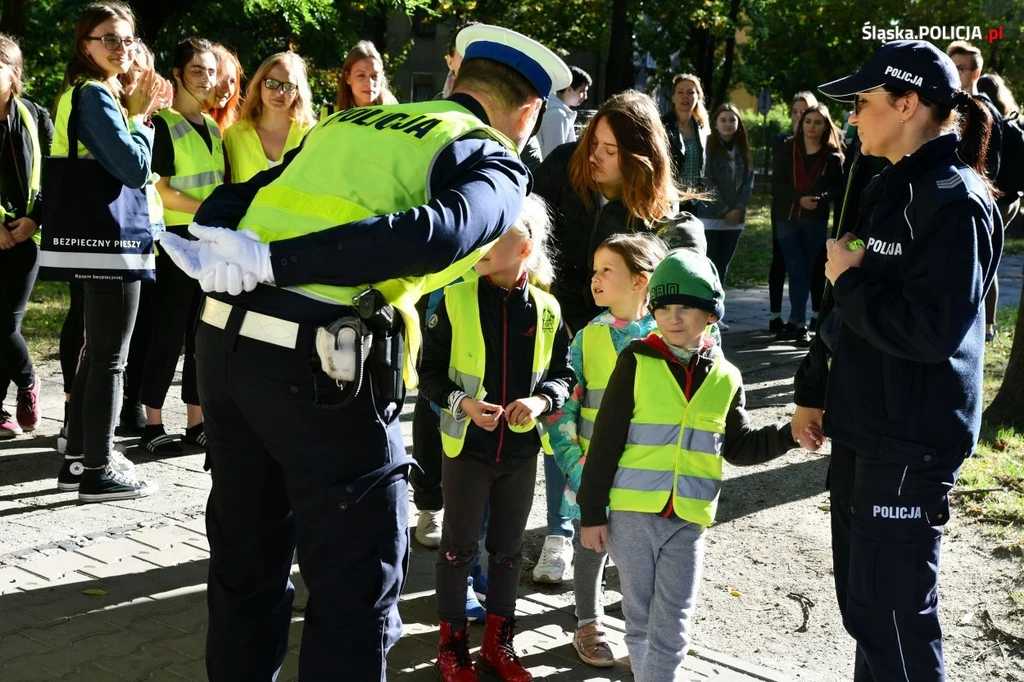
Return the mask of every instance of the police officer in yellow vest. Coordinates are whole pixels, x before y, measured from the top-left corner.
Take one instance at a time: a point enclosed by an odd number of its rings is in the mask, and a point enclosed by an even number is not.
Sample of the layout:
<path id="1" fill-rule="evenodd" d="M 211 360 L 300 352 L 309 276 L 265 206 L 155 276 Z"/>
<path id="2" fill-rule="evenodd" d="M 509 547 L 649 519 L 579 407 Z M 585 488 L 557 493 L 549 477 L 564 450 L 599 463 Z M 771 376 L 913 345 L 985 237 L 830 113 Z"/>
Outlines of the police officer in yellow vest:
<path id="1" fill-rule="evenodd" d="M 414 306 L 418 297 L 458 278 L 516 219 L 531 180 L 515 152 L 535 129 L 545 96 L 567 84 L 570 72 L 559 58 L 532 39 L 501 28 L 474 26 L 456 88 L 448 100 L 345 110 L 323 119 L 282 163 L 244 183 L 218 187 L 196 215 L 195 243 L 170 235 L 160 247 L 212 293 L 205 302 L 197 332 L 196 357 L 213 480 L 207 518 L 211 548 L 207 666 L 210 682 L 270 680 L 286 652 L 294 590 L 288 580 L 294 548 L 309 592 L 299 666 L 303 682 L 385 679 L 385 655 L 402 632 L 396 604 L 404 582 L 408 548 L 408 465 L 398 419 L 406 385 L 415 385 L 414 362 L 421 336 Z"/>
<path id="2" fill-rule="evenodd" d="M 606 550 L 619 568 L 626 628 L 626 643 L 636 679 L 673 680 L 687 652 L 702 559 L 705 530 L 714 522 L 722 481 L 722 459 L 736 465 L 766 462 L 797 446 L 785 422 L 752 429 L 747 415 L 741 375 L 726 359 L 706 327 L 724 314 L 724 294 L 712 261 L 688 249 L 676 249 L 657 267 L 650 280 L 650 306 L 661 335 L 653 334 L 628 346 L 619 356 L 602 398 L 577 498 L 581 513 L 581 543 L 597 552 Z"/>

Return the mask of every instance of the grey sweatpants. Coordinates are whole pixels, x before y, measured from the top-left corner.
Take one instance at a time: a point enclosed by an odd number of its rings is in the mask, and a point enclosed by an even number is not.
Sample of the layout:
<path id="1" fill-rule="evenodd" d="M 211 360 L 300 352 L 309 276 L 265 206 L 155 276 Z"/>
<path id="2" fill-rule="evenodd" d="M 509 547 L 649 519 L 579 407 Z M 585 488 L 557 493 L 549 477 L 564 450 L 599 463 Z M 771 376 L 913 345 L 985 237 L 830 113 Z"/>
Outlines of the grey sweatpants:
<path id="1" fill-rule="evenodd" d="M 680 679 L 680 668 L 690 644 L 690 624 L 695 607 L 704 551 L 705 527 L 682 520 L 675 516 L 666 519 L 651 513 L 612 511 L 609 518 L 608 553 L 618 567 L 626 626 L 625 640 L 636 682 L 672 682 Z"/>

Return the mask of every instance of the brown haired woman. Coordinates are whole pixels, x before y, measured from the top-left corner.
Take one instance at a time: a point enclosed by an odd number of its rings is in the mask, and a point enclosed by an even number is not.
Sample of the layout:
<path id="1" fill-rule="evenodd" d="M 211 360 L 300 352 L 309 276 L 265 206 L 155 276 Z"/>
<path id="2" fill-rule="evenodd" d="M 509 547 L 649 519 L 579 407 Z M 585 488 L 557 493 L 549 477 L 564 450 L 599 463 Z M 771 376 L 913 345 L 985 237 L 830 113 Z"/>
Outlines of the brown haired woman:
<path id="1" fill-rule="evenodd" d="M 38 398 L 39 382 L 20 330 L 27 303 L 37 276 L 39 248 L 34 239 L 41 219 L 40 172 L 43 157 L 48 156 L 53 135 L 53 127 L 48 114 L 42 107 L 22 97 L 22 53 L 16 41 L 5 34 L 0 35 L 0 144 L 5 150 L 0 157 L 0 174 L 4 189 L 0 211 L 0 340 L 0 402 L 4 399 L 11 381 L 17 386 L 15 414 L 8 413 L 0 404 L 0 440 L 14 437 L 24 431 L 34 431 L 40 418 Z"/>
<path id="2" fill-rule="evenodd" d="M 382 58 L 373 43 L 369 41 L 360 41 L 348 54 L 342 66 L 342 80 L 339 84 L 337 111 L 358 107 L 398 103 L 396 99 L 389 89 Z"/>
<path id="3" fill-rule="evenodd" d="M 672 109 L 661 118 L 667 133 L 671 150 L 675 181 L 678 186 L 688 190 L 699 187 L 703 169 L 707 142 L 710 132 L 709 117 L 704 102 L 704 94 L 701 81 L 695 74 L 677 74 L 672 81 Z M 695 204 L 689 204 L 686 208 L 696 208 Z"/>
<path id="4" fill-rule="evenodd" d="M 581 330 L 602 311 L 595 303 L 591 289 L 592 265 L 596 248 L 613 234 L 642 232 L 661 236 L 670 247 L 691 247 L 705 254 L 706 244 L 700 223 L 691 213 L 677 212 L 677 203 L 681 197 L 673 181 L 668 140 L 652 98 L 632 90 L 614 96 L 602 105 L 577 143 L 558 146 L 536 169 L 534 191 L 548 202 L 554 213 L 553 236 L 557 245 L 556 278 L 552 291 L 560 303 L 563 317 L 572 334 Z M 560 583 L 565 567 L 571 562 L 573 529 L 571 519 L 559 513 L 565 480 L 553 457 L 545 457 L 548 536 L 534 571 L 534 580 Z"/>
<path id="5" fill-rule="evenodd" d="M 245 182 L 257 173 L 280 164 L 285 153 L 298 147 L 306 133 L 316 122 L 311 103 L 312 98 L 308 82 L 305 62 L 295 52 L 282 52 L 271 56 L 261 64 L 250 83 L 238 122 L 226 131 L 224 140 L 228 161 L 230 182 Z"/>
<path id="6" fill-rule="evenodd" d="M 831 203 L 839 200 L 843 189 L 841 137 L 824 104 L 818 104 L 805 109 L 797 134 L 781 146 L 773 164 L 772 193 L 779 206 L 777 221 L 778 241 L 784 257 L 789 279 L 790 318 L 778 335 L 776 340 L 793 342 L 805 346 L 809 344 L 807 301 L 811 294 L 812 272 L 827 237 Z"/>
<path id="7" fill-rule="evenodd" d="M 746 209 L 751 197 L 754 178 L 754 170 L 748 137 L 738 109 L 730 104 L 723 104 L 716 109 L 712 115 L 713 128 L 708 140 L 704 176 L 704 188 L 712 193 L 711 199 L 701 205 L 700 216 L 703 223 L 707 242 L 708 256 L 716 266 L 721 283 L 725 286 L 728 269 L 735 252 L 744 227 Z"/>
<path id="8" fill-rule="evenodd" d="M 238 119 L 241 102 L 241 83 L 244 75 L 238 57 L 234 51 L 219 43 L 213 43 L 213 51 L 218 63 L 218 80 L 211 106 L 207 112 L 217 123 L 222 135 Z"/>

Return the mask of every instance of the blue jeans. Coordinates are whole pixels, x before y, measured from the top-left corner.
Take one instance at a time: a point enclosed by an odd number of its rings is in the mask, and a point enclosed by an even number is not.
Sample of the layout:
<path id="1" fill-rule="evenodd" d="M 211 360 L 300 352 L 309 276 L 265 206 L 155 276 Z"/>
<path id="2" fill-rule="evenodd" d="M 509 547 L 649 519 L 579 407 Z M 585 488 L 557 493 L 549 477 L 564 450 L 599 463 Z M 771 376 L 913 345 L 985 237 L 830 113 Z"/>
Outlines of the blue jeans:
<path id="1" fill-rule="evenodd" d="M 546 485 L 545 486 L 547 510 L 547 535 L 557 535 L 571 539 L 574 537 L 574 527 L 571 518 L 560 515 L 561 505 L 566 483 L 565 477 L 559 468 L 552 455 L 543 455 Z"/>
<path id="2" fill-rule="evenodd" d="M 789 278 L 789 294 L 791 309 L 789 321 L 804 327 L 807 322 L 807 305 L 810 289 L 811 273 L 818 253 L 827 236 L 827 219 L 814 219 L 798 218 L 793 220 L 778 219 L 777 228 L 778 242 L 784 258 Z"/>

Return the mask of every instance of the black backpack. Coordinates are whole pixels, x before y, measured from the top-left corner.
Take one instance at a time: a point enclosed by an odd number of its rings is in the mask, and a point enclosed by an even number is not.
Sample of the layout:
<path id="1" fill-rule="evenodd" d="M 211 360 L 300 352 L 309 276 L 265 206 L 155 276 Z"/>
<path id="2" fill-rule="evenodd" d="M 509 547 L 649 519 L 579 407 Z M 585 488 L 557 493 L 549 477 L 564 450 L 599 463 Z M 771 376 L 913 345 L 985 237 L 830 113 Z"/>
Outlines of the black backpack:
<path id="1" fill-rule="evenodd" d="M 1019 194 L 1024 192 L 1024 123 L 1021 119 L 1020 112 L 1015 112 L 999 120 L 1001 136 L 1001 155 L 999 170 L 996 179 L 996 186 L 1003 193 L 1005 198 L 1011 201 Z"/>

